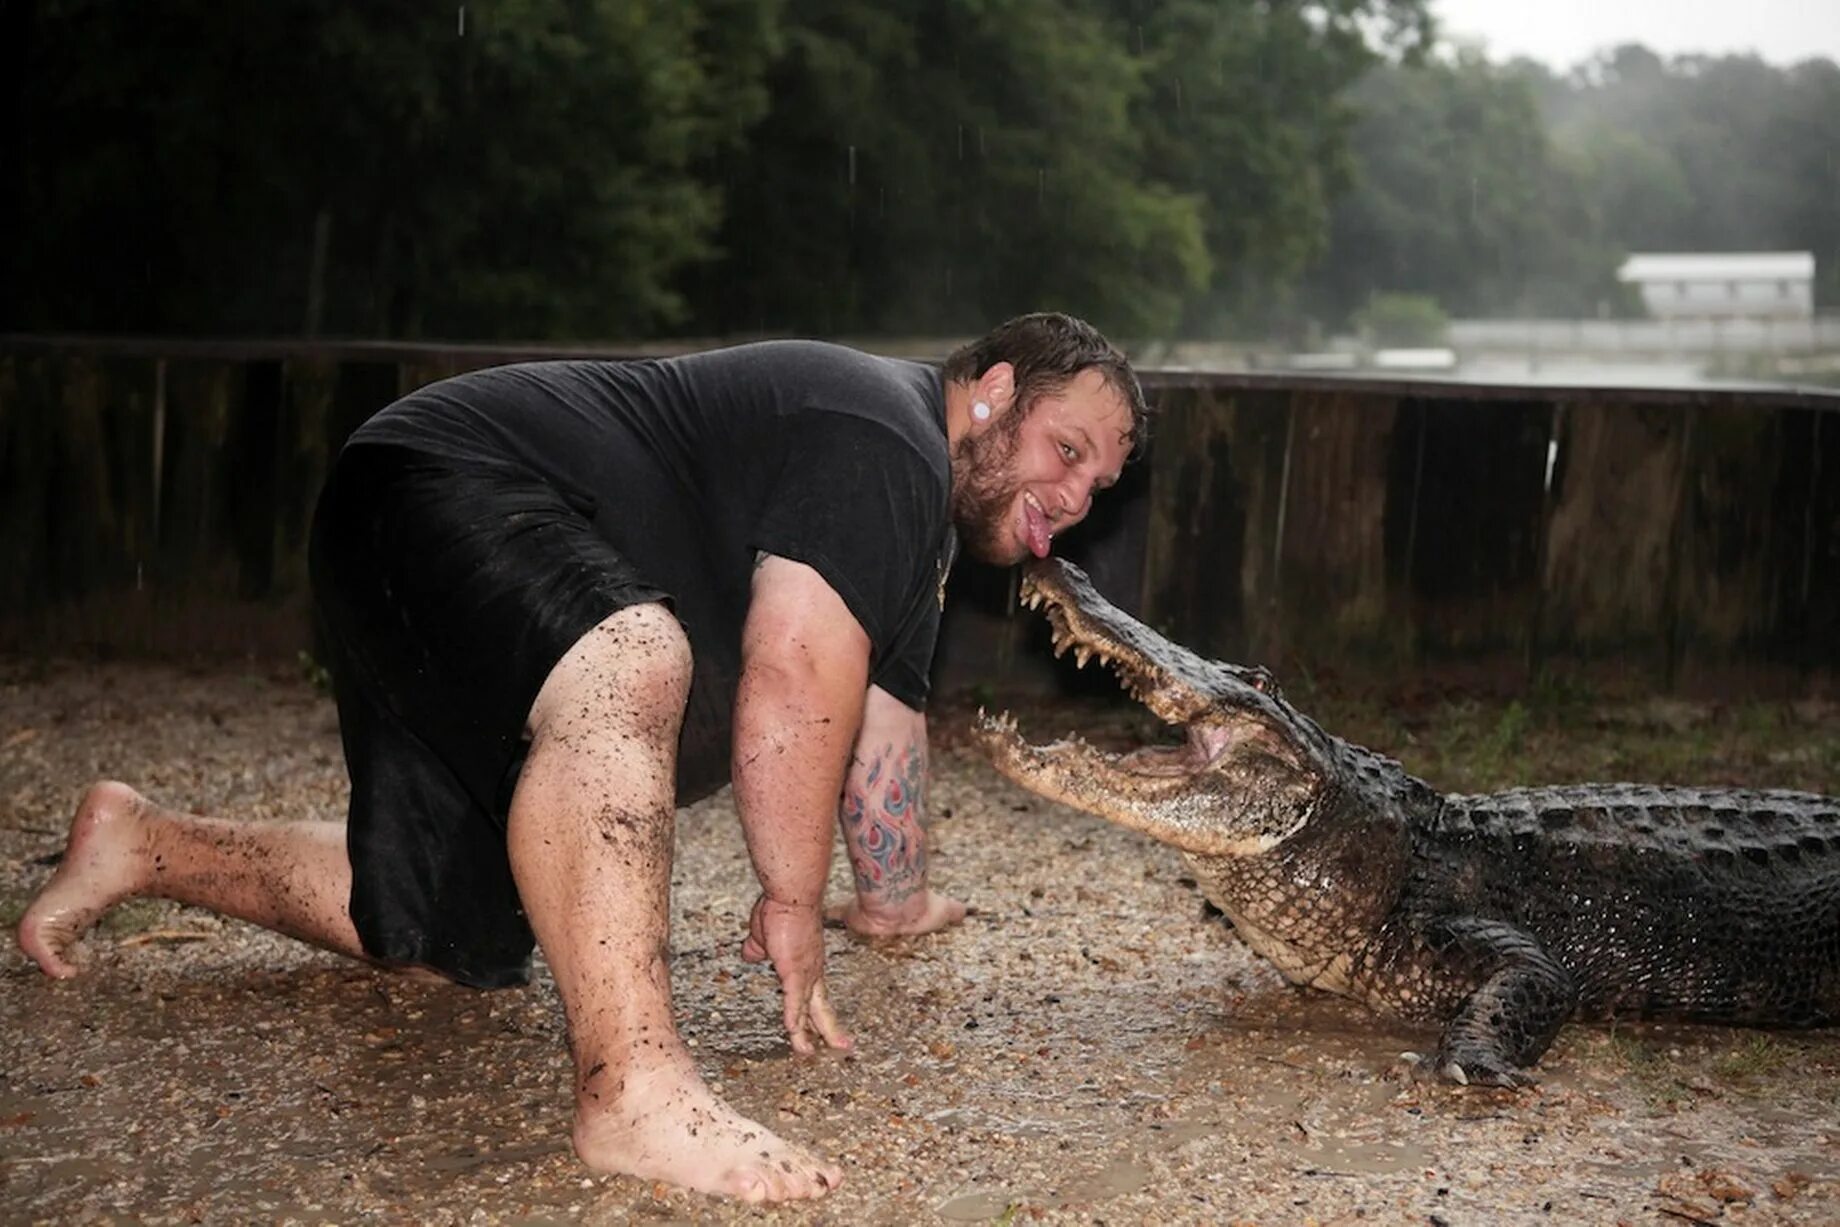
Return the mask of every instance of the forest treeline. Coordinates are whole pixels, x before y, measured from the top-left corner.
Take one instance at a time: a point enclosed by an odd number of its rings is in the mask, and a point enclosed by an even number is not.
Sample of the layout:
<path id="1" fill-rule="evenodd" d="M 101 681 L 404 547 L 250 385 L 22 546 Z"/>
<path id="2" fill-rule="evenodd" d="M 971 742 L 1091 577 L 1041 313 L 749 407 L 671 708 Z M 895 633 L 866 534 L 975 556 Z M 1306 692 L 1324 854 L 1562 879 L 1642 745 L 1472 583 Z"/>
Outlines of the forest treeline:
<path id="1" fill-rule="evenodd" d="M 1666 59 L 1626 46 L 1567 73 L 1440 47 L 1425 0 L 518 0 L 360 5 L 294 0 L 228 6 L 205 0 L 0 0 L 0 330 L 538 340 L 767 333 L 964 335 L 1022 309 L 1071 309 L 1126 337 L 1276 336 L 1339 329 L 1375 295 L 1423 295 L 1453 314 L 1591 315 L 1628 309 L 1613 272 L 1628 250 L 1813 249 L 1822 305 L 1840 305 L 1840 68 L 1825 59 L 1779 68 L 1749 57 Z"/>

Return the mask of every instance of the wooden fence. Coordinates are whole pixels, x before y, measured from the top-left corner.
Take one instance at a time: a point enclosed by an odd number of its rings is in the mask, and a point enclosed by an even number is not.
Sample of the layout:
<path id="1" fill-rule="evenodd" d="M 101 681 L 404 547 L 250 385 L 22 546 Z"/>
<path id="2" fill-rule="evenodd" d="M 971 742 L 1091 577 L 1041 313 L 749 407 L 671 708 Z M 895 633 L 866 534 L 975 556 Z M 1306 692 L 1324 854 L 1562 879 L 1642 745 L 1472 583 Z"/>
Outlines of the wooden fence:
<path id="1" fill-rule="evenodd" d="M 1502 388 L 1422 381 L 1361 382 L 1288 377 L 1148 373 L 1145 383 L 1159 408 L 1151 449 L 1065 547 L 1119 603 L 1199 651 L 1293 670 L 1339 667 L 1386 671 L 1488 661 L 1527 676 L 1546 666 L 1614 665 L 1666 690 L 1739 676 L 1802 692 L 1828 687 L 1840 663 L 1840 395 L 1791 391 Z M 367 344 L 226 344 L 0 337 L 0 651 L 18 654 L 246 655 L 289 658 L 308 647 L 304 546 L 313 501 L 330 457 L 357 423 L 404 391 L 460 370 L 560 351 Z M 1049 676 L 1036 622 L 1010 609 L 1012 575 L 961 563 L 941 650 L 941 685 L 1034 683 Z"/>

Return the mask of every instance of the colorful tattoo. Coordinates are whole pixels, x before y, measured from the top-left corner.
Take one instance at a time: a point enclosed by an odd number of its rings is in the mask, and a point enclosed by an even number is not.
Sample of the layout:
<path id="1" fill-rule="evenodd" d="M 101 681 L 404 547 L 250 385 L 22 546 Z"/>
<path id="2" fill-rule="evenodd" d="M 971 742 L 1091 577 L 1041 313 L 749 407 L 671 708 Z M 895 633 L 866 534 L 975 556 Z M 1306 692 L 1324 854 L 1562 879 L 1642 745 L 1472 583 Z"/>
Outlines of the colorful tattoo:
<path id="1" fill-rule="evenodd" d="M 911 741 L 899 756 L 891 743 L 864 763 L 858 760 L 847 781 L 841 804 L 842 825 L 858 891 L 887 903 L 902 902 L 925 883 L 926 861 L 924 818 L 925 744 Z"/>

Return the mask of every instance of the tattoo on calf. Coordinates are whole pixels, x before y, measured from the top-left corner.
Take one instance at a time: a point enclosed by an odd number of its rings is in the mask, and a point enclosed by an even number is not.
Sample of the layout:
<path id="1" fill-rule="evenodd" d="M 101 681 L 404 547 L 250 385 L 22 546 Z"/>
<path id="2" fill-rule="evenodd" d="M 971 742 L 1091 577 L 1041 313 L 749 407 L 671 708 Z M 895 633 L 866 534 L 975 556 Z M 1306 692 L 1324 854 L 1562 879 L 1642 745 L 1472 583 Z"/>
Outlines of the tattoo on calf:
<path id="1" fill-rule="evenodd" d="M 925 881 L 926 865 L 924 814 L 925 755 L 923 745 L 911 741 L 899 755 L 891 743 L 872 756 L 863 775 L 852 774 L 842 799 L 841 816 L 858 892 L 896 903 L 912 895 Z"/>

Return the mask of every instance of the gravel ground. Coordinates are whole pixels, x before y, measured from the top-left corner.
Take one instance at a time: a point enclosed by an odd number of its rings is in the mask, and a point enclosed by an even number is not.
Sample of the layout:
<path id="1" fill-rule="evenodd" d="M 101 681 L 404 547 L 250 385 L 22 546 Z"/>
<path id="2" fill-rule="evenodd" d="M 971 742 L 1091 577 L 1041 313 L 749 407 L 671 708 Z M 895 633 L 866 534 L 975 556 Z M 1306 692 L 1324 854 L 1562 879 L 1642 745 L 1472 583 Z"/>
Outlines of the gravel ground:
<path id="1" fill-rule="evenodd" d="M 68 984 L 44 980 L 8 942 L 0 961 L 0 1222 L 635 1222 L 1525 1223 L 1840 1223 L 1840 1036 L 1679 1027 L 1568 1028 L 1542 1064 L 1542 1084 L 1516 1092 L 1426 1086 L 1405 1075 L 1399 1055 L 1433 1039 L 1345 1002 L 1284 987 L 1203 905 L 1172 851 L 1015 790 L 964 748 L 960 718 L 936 719 L 934 855 L 937 879 L 975 909 L 958 931 L 876 947 L 830 933 L 831 986 L 860 1043 L 853 1058 L 795 1059 L 780 1037 L 771 975 L 740 963 L 737 947 L 753 888 L 731 802 L 723 793 L 680 816 L 673 941 L 680 1022 L 707 1075 L 739 1109 L 841 1159 L 845 1186 L 816 1205 L 760 1211 L 583 1170 L 567 1151 L 568 1071 L 553 984 L 491 994 L 395 978 L 204 913 L 152 902 L 121 907 L 90 938 L 87 974 Z M 0 908 L 11 921 L 42 880 L 84 783 L 111 774 L 170 804 L 247 819 L 341 817 L 345 788 L 331 703 L 298 678 L 257 669 L 0 662 Z M 1833 722 L 1808 732 L 1832 747 Z"/>

